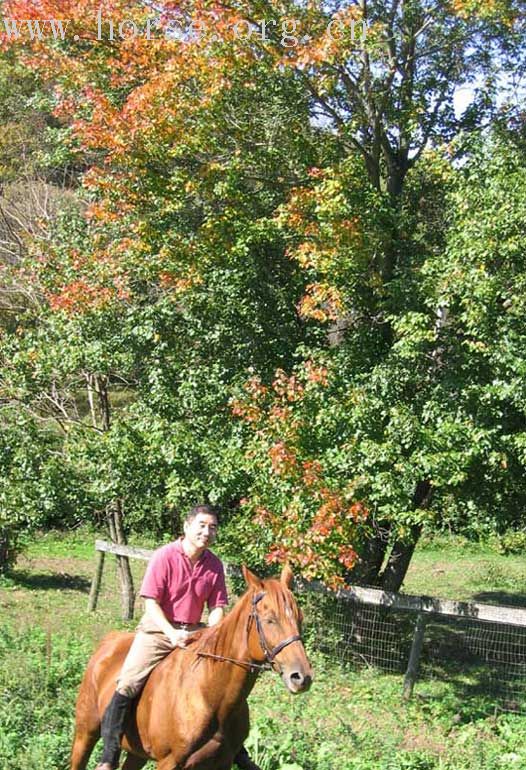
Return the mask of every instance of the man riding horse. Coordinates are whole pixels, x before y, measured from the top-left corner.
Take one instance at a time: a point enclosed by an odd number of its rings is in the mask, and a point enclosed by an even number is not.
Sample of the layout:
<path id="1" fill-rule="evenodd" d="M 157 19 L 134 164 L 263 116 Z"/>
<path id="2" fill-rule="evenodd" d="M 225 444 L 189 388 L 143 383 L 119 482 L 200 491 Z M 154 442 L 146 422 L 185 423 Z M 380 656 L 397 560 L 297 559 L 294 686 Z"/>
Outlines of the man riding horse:
<path id="1" fill-rule="evenodd" d="M 101 730 L 104 746 L 102 758 L 96 770 L 114 770 L 118 768 L 125 722 L 133 703 L 154 667 L 175 648 L 185 648 L 191 639 L 192 632 L 199 628 L 205 602 L 209 608 L 208 626 L 214 626 L 222 620 L 225 607 L 228 603 L 223 564 L 208 548 L 216 538 L 218 523 L 217 513 L 209 505 L 200 505 L 191 509 L 184 520 L 184 537 L 158 549 L 151 558 L 139 593 L 145 599 L 145 611 L 138 626 L 136 634 L 118 677 L 116 690 L 103 716 Z M 242 770 L 259 770 L 243 746 L 233 761 Z"/>

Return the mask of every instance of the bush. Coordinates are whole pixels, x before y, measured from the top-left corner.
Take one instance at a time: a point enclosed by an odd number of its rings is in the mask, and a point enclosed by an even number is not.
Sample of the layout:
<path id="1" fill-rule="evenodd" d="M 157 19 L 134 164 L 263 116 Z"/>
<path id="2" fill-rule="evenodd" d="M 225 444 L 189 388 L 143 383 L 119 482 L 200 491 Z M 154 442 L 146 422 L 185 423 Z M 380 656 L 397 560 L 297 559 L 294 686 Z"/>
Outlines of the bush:
<path id="1" fill-rule="evenodd" d="M 64 639 L 62 635 L 45 633 L 41 628 L 18 633 L 0 627 L 0 658 L 3 663 L 0 674 L 0 767 L 12 770 L 46 767 L 66 767 L 71 747 L 73 728 L 74 704 L 78 687 L 88 656 L 88 645 L 79 642 L 73 638 Z"/>
<path id="2" fill-rule="evenodd" d="M 491 541 L 491 545 L 494 550 L 504 555 L 522 554 L 526 553 L 526 530 L 507 530 L 505 533 L 499 536 L 495 536 Z"/>

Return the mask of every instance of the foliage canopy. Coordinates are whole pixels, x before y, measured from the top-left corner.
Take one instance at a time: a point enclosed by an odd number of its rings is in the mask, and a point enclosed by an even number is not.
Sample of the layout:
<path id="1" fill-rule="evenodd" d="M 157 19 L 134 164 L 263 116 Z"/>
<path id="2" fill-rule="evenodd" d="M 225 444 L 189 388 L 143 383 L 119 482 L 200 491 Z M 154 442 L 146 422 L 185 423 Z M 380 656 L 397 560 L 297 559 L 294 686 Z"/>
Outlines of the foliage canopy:
<path id="1" fill-rule="evenodd" d="M 524 493 L 524 269 L 521 245 L 526 199 L 524 159 L 507 112 L 508 132 L 480 128 L 496 118 L 496 69 L 523 57 L 521 18 L 514 4 L 377 0 L 369 4 L 248 2 L 241 8 L 193 1 L 154 9 L 139 4 L 12 0 L 3 11 L 17 20 L 47 17 L 69 21 L 65 39 L 4 38 L 0 75 L 23 87 L 23 106 L 2 96 L 0 119 L 5 127 L 23 115 L 39 116 L 27 124 L 29 191 L 39 182 L 57 194 L 57 205 L 44 221 L 30 212 L 22 222 L 11 213 L 3 261 L 0 380 L 4 439 L 2 466 L 7 485 L 0 512 L 3 529 L 13 538 L 25 523 L 108 515 L 118 538 L 130 527 L 165 531 L 172 526 L 169 511 L 206 497 L 227 509 L 229 547 L 249 554 L 254 563 L 288 558 L 308 576 L 334 584 L 356 578 L 398 589 L 423 526 L 464 528 L 475 532 L 518 524 Z M 278 25 L 263 36 L 259 19 L 294 17 L 311 35 L 285 46 Z M 153 13 L 156 22 L 151 40 L 140 35 L 109 37 L 109 23 L 129 20 L 142 29 Z M 471 107 L 456 115 L 452 97 L 469 73 L 479 81 Z M 173 22 L 214 30 L 217 37 L 165 35 Z M 10 144 L 0 146 L 3 179 L 18 179 Z M 101 41 L 89 26 L 100 9 L 104 21 Z M 28 466 L 28 484 L 20 482 L 20 468 Z M 48 144 L 37 147 L 42 124 Z M 368 34 L 352 34 L 363 23 Z"/>

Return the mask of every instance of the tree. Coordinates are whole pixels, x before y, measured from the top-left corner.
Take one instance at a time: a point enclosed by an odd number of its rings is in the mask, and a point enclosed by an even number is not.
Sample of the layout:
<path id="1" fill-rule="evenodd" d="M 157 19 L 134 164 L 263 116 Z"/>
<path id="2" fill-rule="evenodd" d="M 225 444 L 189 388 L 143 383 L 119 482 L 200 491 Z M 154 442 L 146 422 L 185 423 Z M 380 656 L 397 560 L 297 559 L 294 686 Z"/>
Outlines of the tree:
<path id="1" fill-rule="evenodd" d="M 203 25 L 217 37 L 164 38 L 163 26 L 173 21 L 172 9 L 161 7 L 161 26 L 149 41 L 139 36 L 109 41 L 107 23 L 102 42 L 84 27 L 92 5 L 44 4 L 51 18 L 71 18 L 70 36 L 63 41 L 14 41 L 55 101 L 55 115 L 71 130 L 63 133 L 89 170 L 82 177 L 87 223 L 81 249 L 73 237 L 43 250 L 39 277 L 51 325 L 54 312 L 66 330 L 77 327 L 106 339 L 113 354 L 88 371 L 133 382 L 135 412 L 166 436 L 168 425 L 177 425 L 171 457 L 180 470 L 165 483 L 178 502 L 203 485 L 189 482 L 192 474 L 206 480 L 214 495 L 236 510 L 243 485 L 254 490 L 250 511 L 267 493 L 277 519 L 297 493 L 303 510 L 296 556 L 317 515 L 316 488 L 298 490 L 298 475 L 276 477 L 263 453 L 260 467 L 243 464 L 243 446 L 252 436 L 230 420 L 224 407 L 248 372 L 270 393 L 276 367 L 287 371 L 276 379 L 305 377 L 309 360 L 327 369 L 328 384 L 295 401 L 291 417 L 306 429 L 291 436 L 291 446 L 272 448 L 275 406 L 270 400 L 261 411 L 261 448 L 312 463 L 330 495 L 340 495 L 338 513 L 312 562 L 329 579 L 347 576 L 360 551 L 362 578 L 399 587 L 423 522 L 432 519 L 431 496 L 435 489 L 460 486 L 470 472 L 462 457 L 475 436 L 470 420 L 457 426 L 452 411 L 441 416 L 440 407 L 451 395 L 442 372 L 457 369 L 447 358 L 448 312 L 426 275 L 443 253 L 448 224 L 443 207 L 455 170 L 442 154 L 425 148 L 451 138 L 462 124 L 473 127 L 492 109 L 491 89 L 480 93 L 475 105 L 459 122 L 453 114 L 452 95 L 467 71 L 491 74 L 493 52 L 506 46 L 517 53 L 514 9 L 393 0 L 389 3 L 282 5 L 312 34 L 287 47 L 278 25 L 263 39 L 261 23 L 249 30 L 242 16 L 255 24 L 268 16 L 281 18 L 274 3 L 248 3 L 244 9 L 190 2 L 177 6 L 178 21 Z M 125 18 L 144 26 L 150 8 L 112 5 L 113 24 Z M 8 7 L 19 18 L 35 17 L 36 10 L 22 0 Z M 130 357 L 123 369 L 112 361 L 123 341 Z M 339 516 L 354 505 L 359 513 L 341 530 Z M 199 447 L 185 460 L 190 434 L 199 436 Z M 353 24 L 370 24 L 364 39 L 353 34 Z M 129 323 L 125 337 L 116 332 L 115 318 Z M 328 562 L 335 554 L 343 559 L 331 577 Z M 278 311 L 277 333 L 271 326 L 270 301 Z M 210 440 L 206 429 L 212 419 L 217 438 Z M 390 560 L 382 573 L 382 561 L 391 547 Z M 224 483 L 218 458 L 229 471 Z M 304 432 L 317 425 L 312 439 Z"/>
<path id="2" fill-rule="evenodd" d="M 232 406 L 252 437 L 249 459 L 258 468 L 252 493 L 244 503 L 268 528 L 269 537 L 256 547 L 260 560 L 266 551 L 295 561 L 313 574 L 338 580 L 324 561 L 324 548 L 309 549 L 311 543 L 337 536 L 347 520 L 347 537 L 362 558 L 355 568 L 352 557 L 339 568 L 339 577 L 379 584 L 390 591 L 399 589 L 422 527 L 448 525 L 476 533 L 521 525 L 524 502 L 523 408 L 524 326 L 519 320 L 524 299 L 524 267 L 520 235 L 525 215 L 524 158 L 507 140 L 486 138 L 470 142 L 467 163 L 457 170 L 437 158 L 425 166 L 425 177 L 435 202 L 441 190 L 440 176 L 447 174 L 449 191 L 443 200 L 452 220 L 437 249 L 421 262 L 413 283 L 400 285 L 409 295 L 392 318 L 394 341 L 388 355 L 378 360 L 364 326 L 351 323 L 343 342 L 324 353 L 322 370 L 311 368 L 313 384 L 286 389 L 280 399 L 283 376 L 270 392 L 257 381 Z M 363 500 L 357 519 L 345 514 Z M 270 514 L 282 510 L 287 512 L 282 521 Z M 415 479 L 419 480 L 420 499 L 415 499 Z M 342 202 L 337 206 L 338 216 L 346 216 Z M 324 494 L 337 502 L 331 509 Z"/>
<path id="3" fill-rule="evenodd" d="M 57 219 L 52 238 L 34 238 L 28 257 L 5 272 L 17 286 L 32 286 L 34 301 L 7 336 L 2 363 L 2 394 L 8 404 L 15 403 L 32 414 L 36 421 L 53 423 L 63 437 L 61 448 L 63 462 L 86 470 L 81 483 L 95 511 L 107 510 L 111 537 L 118 541 L 146 515 L 149 528 L 167 527 L 165 500 L 180 507 L 205 491 L 215 498 L 233 493 L 216 468 L 213 482 L 206 467 L 217 462 L 214 447 L 223 440 L 228 384 L 252 358 L 257 367 L 272 369 L 279 360 L 288 366 L 296 344 L 306 335 L 293 306 L 302 289 L 298 268 L 284 256 L 279 229 L 266 218 L 281 197 L 262 146 L 301 104 L 292 86 L 276 84 L 258 120 L 235 89 L 221 110 L 257 137 L 243 158 L 230 120 L 220 133 L 202 118 L 200 133 L 187 133 L 187 142 L 172 146 L 174 136 L 160 119 L 152 128 L 147 119 L 136 130 L 137 141 L 129 155 L 122 155 L 118 134 L 93 130 L 99 116 L 77 133 L 86 140 L 84 150 L 91 158 L 103 141 L 104 152 L 116 154 L 108 168 L 93 168 L 86 178 L 89 217 L 84 221 L 82 201 Z M 297 155 L 309 132 L 307 127 L 274 160 L 281 174 L 294 173 L 293 151 Z M 129 394 L 119 410 L 113 406 L 124 388 Z M 200 141 L 206 149 L 201 160 L 192 157 Z M 171 114 L 175 115 L 179 97 L 175 91 Z M 44 80 L 49 89 L 53 81 L 46 69 Z M 188 108 L 187 123 L 197 116 Z M 216 156 L 229 159 L 221 167 Z M 100 78 L 100 60 L 93 63 Z M 277 314 L 282 323 L 273 327 Z M 291 183 L 283 177 L 282 188 Z"/>

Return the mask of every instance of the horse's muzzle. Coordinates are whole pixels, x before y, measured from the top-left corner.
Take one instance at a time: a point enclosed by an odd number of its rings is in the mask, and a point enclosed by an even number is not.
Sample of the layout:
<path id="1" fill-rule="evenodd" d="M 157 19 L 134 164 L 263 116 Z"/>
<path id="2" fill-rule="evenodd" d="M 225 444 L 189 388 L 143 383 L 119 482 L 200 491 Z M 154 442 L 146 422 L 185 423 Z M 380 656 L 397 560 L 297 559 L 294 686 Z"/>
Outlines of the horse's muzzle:
<path id="1" fill-rule="evenodd" d="M 312 681 L 312 671 L 307 672 L 299 669 L 292 669 L 289 671 L 282 671 L 282 677 L 285 684 L 290 693 L 295 694 L 306 691 L 310 688 Z"/>

